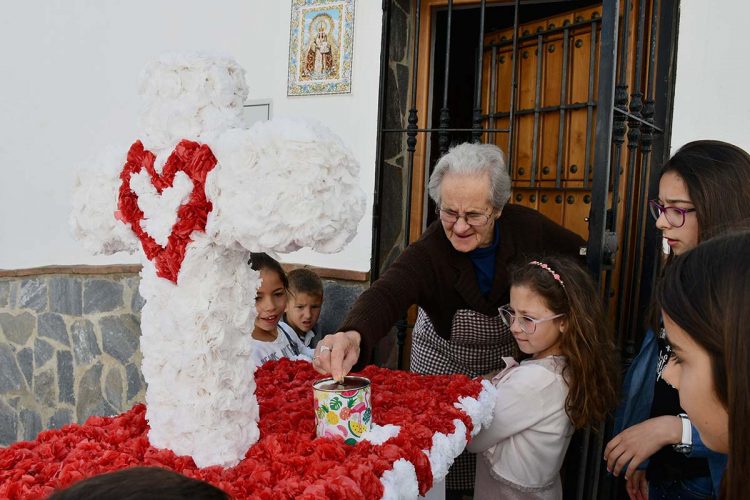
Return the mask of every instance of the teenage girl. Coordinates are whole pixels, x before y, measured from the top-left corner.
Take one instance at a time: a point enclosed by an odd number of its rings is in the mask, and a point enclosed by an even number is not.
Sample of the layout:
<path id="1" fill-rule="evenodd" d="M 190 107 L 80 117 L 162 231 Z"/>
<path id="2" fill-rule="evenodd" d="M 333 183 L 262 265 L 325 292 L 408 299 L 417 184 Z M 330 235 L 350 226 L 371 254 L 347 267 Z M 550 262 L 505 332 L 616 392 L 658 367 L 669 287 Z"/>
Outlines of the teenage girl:
<path id="1" fill-rule="evenodd" d="M 478 454 L 474 499 L 562 499 L 562 490 L 559 472 L 574 429 L 602 421 L 617 402 L 615 349 L 606 324 L 599 297 L 589 274 L 572 260 L 560 257 L 548 257 L 529 262 L 515 270 L 511 277 L 510 303 L 500 308 L 501 318 L 509 326 L 524 360 L 518 363 L 510 357 L 505 359 L 507 367 L 491 380 L 497 391 L 492 424 L 477 435 L 468 445 L 469 450 Z"/>
<path id="2" fill-rule="evenodd" d="M 746 230 L 715 238 L 701 244 L 670 266 L 655 294 L 662 311 L 668 340 L 672 350 L 672 360 L 664 371 L 664 378 L 679 391 L 680 402 L 689 417 L 695 424 L 705 445 L 712 449 L 730 455 L 721 489 L 720 498 L 735 500 L 747 498 L 747 478 L 750 473 L 750 430 L 747 424 L 750 418 L 750 337 L 747 330 L 750 323 L 750 269 L 747 264 L 750 253 L 750 233 Z"/>
<path id="3" fill-rule="evenodd" d="M 715 453 L 706 448 L 690 419 L 681 408 L 677 391 L 662 379 L 661 374 L 671 352 L 658 318 L 646 333 L 640 351 L 630 366 L 623 385 L 623 400 L 615 418 L 614 436 L 604 449 L 607 467 L 614 475 L 625 474 L 627 491 L 631 499 L 716 498 L 727 456 Z M 702 140 L 688 143 L 677 151 L 661 170 L 658 199 L 650 201 L 650 207 L 668 254 L 666 268 L 670 266 L 673 258 L 684 254 L 703 241 L 750 217 L 750 156 L 742 148 L 720 141 Z"/>

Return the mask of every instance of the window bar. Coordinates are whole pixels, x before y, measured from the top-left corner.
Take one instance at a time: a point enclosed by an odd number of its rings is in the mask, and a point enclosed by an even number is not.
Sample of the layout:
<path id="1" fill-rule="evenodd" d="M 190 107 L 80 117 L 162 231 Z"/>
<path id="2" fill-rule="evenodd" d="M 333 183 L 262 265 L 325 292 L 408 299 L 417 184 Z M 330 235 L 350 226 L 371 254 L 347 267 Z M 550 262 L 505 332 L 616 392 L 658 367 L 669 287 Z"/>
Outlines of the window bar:
<path id="1" fill-rule="evenodd" d="M 513 159 L 513 137 L 515 126 L 514 127 L 515 102 L 517 87 L 517 60 L 518 38 L 520 0 L 515 0 L 514 5 L 514 26 L 512 50 L 510 58 L 512 66 L 511 73 L 511 91 L 509 107 L 509 121 L 508 130 L 509 128 L 507 159 L 509 172 L 512 178 L 515 167 Z"/>
<path id="2" fill-rule="evenodd" d="M 584 109 L 588 106 L 586 102 L 577 102 L 579 103 L 574 103 L 562 105 L 563 106 L 558 105 L 540 106 L 538 111 L 542 113 L 558 112 L 561 109 L 569 110 Z M 516 117 L 533 114 L 535 110 L 532 106 L 529 108 L 518 109 L 514 111 Z M 495 118 L 504 118 L 509 116 L 510 112 L 497 112 L 493 114 Z"/>
<path id="3" fill-rule="evenodd" d="M 541 102 L 542 62 L 544 58 L 543 53 L 543 35 L 540 33 L 537 37 L 537 44 L 536 49 L 537 59 L 536 63 L 535 84 L 534 118 L 533 127 L 532 154 L 530 173 L 530 186 L 533 187 L 536 185 L 536 179 L 538 167 L 539 133 L 540 112 Z M 522 54 L 522 58 L 526 59 L 529 51 L 524 50 Z"/>
<path id="4" fill-rule="evenodd" d="M 619 170 L 619 164 L 611 165 L 614 121 L 615 84 L 617 57 L 619 0 L 603 0 L 602 7 L 600 58 L 600 73 L 597 96 L 596 135 L 594 161 L 597 171 L 591 191 L 591 207 L 589 225 L 590 231 L 587 249 L 587 263 L 597 282 L 601 283 L 601 273 L 604 268 L 605 242 L 607 235 L 607 204 L 610 169 Z M 599 432 L 592 436 L 591 427 L 587 426 L 584 436 L 584 442 L 578 462 L 578 471 L 576 498 L 580 500 L 584 498 L 599 498 L 600 482 L 599 472 L 602 465 L 601 459 L 603 446 L 604 432 Z M 611 270 L 606 270 L 604 282 L 604 304 L 609 304 L 611 285 Z M 593 477 L 587 477 L 587 471 L 593 471 Z"/>
<path id="5" fill-rule="evenodd" d="M 494 114 L 496 110 L 497 96 L 497 79 L 496 75 L 497 67 L 497 47 L 492 45 L 491 52 L 490 90 L 490 94 L 488 97 L 488 122 L 490 130 L 495 128 L 495 118 Z M 488 142 L 491 144 L 495 144 L 495 131 L 489 133 Z"/>
<path id="6" fill-rule="evenodd" d="M 656 59 L 657 34 L 659 21 L 659 13 L 660 4 L 659 0 L 654 0 L 652 5 L 649 50 L 648 69 L 646 83 L 646 92 L 647 98 L 642 109 L 642 116 L 648 124 L 641 123 L 640 145 L 641 149 L 641 167 L 642 173 L 640 177 L 641 191 L 638 199 L 640 210 L 646 214 L 646 185 L 651 177 L 653 131 L 653 127 L 649 125 L 654 123 L 654 101 L 653 97 L 654 89 L 654 78 Z M 633 291 L 632 299 L 633 303 L 642 294 L 642 283 L 639 278 L 643 271 L 644 247 L 645 241 L 644 234 L 650 221 L 648 215 L 643 215 L 637 228 L 635 241 L 638 242 L 638 254 L 635 258 L 636 270 L 633 274 L 636 278 L 636 287 Z M 626 336 L 624 349 L 625 359 L 629 365 L 636 353 L 636 336 L 640 322 L 631 320 L 631 325 L 625 332 Z"/>
<path id="7" fill-rule="evenodd" d="M 620 52 L 618 59 L 619 63 L 618 72 L 618 84 L 625 85 L 626 76 L 628 48 L 626 43 L 629 39 L 629 22 L 631 6 L 631 0 L 624 0 L 624 5 L 622 18 L 623 22 L 622 26 Z"/>
<path id="8" fill-rule="evenodd" d="M 617 127 L 617 135 L 613 138 L 615 162 L 612 167 L 613 183 L 609 217 L 610 231 L 615 232 L 617 228 L 617 210 L 619 203 L 619 183 L 621 175 L 621 167 L 620 160 L 625 131 L 625 121 L 616 116 L 621 113 L 615 113 L 615 118 L 612 123 L 613 131 Z M 614 100 L 614 107 L 620 107 L 624 109 L 627 102 L 626 70 L 627 66 L 627 50 L 629 43 L 628 21 L 630 0 L 626 0 L 625 5 L 622 37 L 620 41 L 621 56 L 619 60 L 620 68 L 620 76 Z M 599 472 L 602 465 L 598 457 L 602 457 L 602 450 L 604 446 L 604 433 L 598 433 L 594 438 L 595 440 L 589 452 L 591 456 L 588 462 L 589 468 L 594 471 L 594 487 L 589 490 L 589 497 L 594 498 L 599 485 Z M 605 304 L 609 305 L 612 289 L 613 269 L 606 271 L 605 282 Z M 623 254 L 620 271 L 620 287 L 623 279 L 622 268 L 628 262 Z M 634 173 L 631 169 L 628 173 L 628 178 L 632 181 Z M 617 257 L 613 254 L 611 264 L 614 268 Z M 617 16 L 617 0 L 613 2 L 615 9 L 614 15 Z M 617 44 L 617 30 L 613 31 L 614 39 Z M 629 193 L 625 194 L 626 199 L 630 198 Z M 627 239 L 625 244 L 620 246 L 628 247 Z M 619 323 L 616 328 L 621 331 Z M 613 113 L 616 109 L 610 108 Z M 601 38 L 604 39 L 604 31 Z"/>
<path id="9" fill-rule="evenodd" d="M 412 35 L 414 40 L 412 58 L 411 104 L 407 123 L 407 150 L 408 160 L 404 222 L 403 235 L 403 248 L 408 247 L 410 240 L 410 218 L 415 148 L 417 143 L 418 117 L 418 112 L 416 108 L 416 91 L 418 63 L 419 37 L 419 32 L 421 9 L 421 1 L 417 0 L 414 23 L 414 27 Z M 397 368 L 402 370 L 404 366 L 403 357 L 404 348 L 406 337 L 407 321 L 405 317 L 397 322 L 396 326 L 397 348 Z"/>
<path id="10" fill-rule="evenodd" d="M 565 109 L 564 105 L 567 101 L 567 93 L 569 54 L 569 28 L 566 26 L 569 25 L 569 21 L 564 21 L 566 27 L 563 32 L 563 61 L 561 81 L 560 102 L 561 107 L 559 113 L 558 144 L 556 174 L 555 184 L 556 188 L 560 188 L 561 184 L 563 155 L 563 146 L 565 127 Z"/>
<path id="11" fill-rule="evenodd" d="M 382 157 L 385 148 L 383 144 L 386 94 L 386 85 L 381 85 L 379 89 L 378 104 L 377 144 L 375 164 L 376 171 L 373 198 L 372 237 L 373 244 L 371 251 L 371 278 L 373 282 L 379 276 L 380 266 L 380 234 L 383 178 Z M 384 24 L 382 29 L 381 48 L 380 73 L 387 71 L 390 34 L 390 16 L 391 0 L 383 0 L 383 14 Z"/>
<path id="12" fill-rule="evenodd" d="M 534 39 L 539 31 L 541 31 L 541 27 L 533 33 L 526 29 L 518 38 L 519 42 L 522 43 L 525 41 Z M 575 23 L 568 23 L 566 26 L 570 29 L 575 29 L 589 24 L 590 20 L 583 20 L 582 16 L 577 16 Z M 501 37 L 500 41 L 489 43 L 488 47 L 495 45 L 501 48 L 512 44 L 512 40 L 505 37 Z M 552 35 L 558 33 L 562 33 L 565 27 L 561 24 L 560 28 L 553 25 L 550 25 L 545 31 L 547 35 Z M 536 0 L 528 0 L 527 4 L 552 3 L 548 0 L 546 1 Z M 599 18 L 599 13 L 593 12 L 592 18 Z M 571 0 L 555 0 L 559 2 L 568 2 Z"/>
<path id="13" fill-rule="evenodd" d="M 590 20 L 584 20 L 582 16 L 577 16 L 575 22 L 564 25 L 556 26 L 552 24 L 543 31 L 548 35 L 553 35 L 558 33 L 562 34 L 566 26 L 570 29 L 582 28 L 589 24 Z M 533 33 L 528 30 L 524 30 L 518 38 L 519 43 L 522 43 L 528 40 L 532 40 L 537 36 L 535 35 L 544 29 L 541 26 Z M 494 42 L 487 44 L 487 47 L 491 47 L 496 44 L 499 49 L 509 45 L 510 45 L 514 42 L 510 39 L 503 36 L 499 42 Z M 526 3 L 530 5 L 543 3 L 566 2 L 570 2 L 570 0 L 554 0 L 550 1 L 534 0 L 526 0 Z M 599 13 L 594 11 L 593 16 L 599 18 Z"/>
<path id="14" fill-rule="evenodd" d="M 623 19 L 623 27 L 620 42 L 620 52 L 618 60 L 619 68 L 618 82 L 615 88 L 614 108 L 619 109 L 624 113 L 614 113 L 612 142 L 614 146 L 614 160 L 610 167 L 611 171 L 610 176 L 612 180 L 611 203 L 604 226 L 610 231 L 616 231 L 617 214 L 620 197 L 619 193 L 621 176 L 622 146 L 625 140 L 626 128 L 626 118 L 624 114 L 627 109 L 628 96 L 627 91 L 627 65 L 629 34 L 629 23 L 631 0 L 625 0 Z M 604 309 L 608 311 L 612 292 L 611 285 L 613 277 L 611 271 L 605 274 L 604 292 L 606 299 Z M 614 260 L 606 264 L 613 267 Z"/>
<path id="15" fill-rule="evenodd" d="M 405 220 L 405 226 L 403 238 L 404 249 L 410 244 L 410 213 L 414 163 L 414 155 L 417 142 L 418 128 L 418 111 L 416 107 L 418 62 L 419 40 L 419 31 L 421 12 L 421 1 L 415 1 L 416 8 L 413 32 L 412 72 L 411 93 L 411 104 L 407 124 L 407 149 L 408 159 Z"/>
<path id="16" fill-rule="evenodd" d="M 669 156 L 670 140 L 668 134 L 660 134 L 660 129 L 668 132 L 671 122 L 671 106 L 674 95 L 674 67 L 676 59 L 679 16 L 679 2 L 661 1 L 660 5 L 658 23 L 654 23 L 657 38 L 654 70 L 655 74 L 648 94 L 656 97 L 651 117 L 654 135 L 651 156 L 654 167 L 650 174 L 648 189 L 648 198 L 658 195 L 658 176 L 661 165 Z M 638 299 L 643 303 L 648 303 L 656 280 L 661 259 L 661 236 L 650 222 L 643 234 L 644 243 L 642 269 L 641 295 Z"/>
<path id="17" fill-rule="evenodd" d="M 449 134 L 446 130 L 450 124 L 450 114 L 448 106 L 449 80 L 450 53 L 451 43 L 452 16 L 453 4 L 453 0 L 448 0 L 446 39 L 445 58 L 445 66 L 443 88 L 443 99 L 442 108 L 440 109 L 439 126 L 441 130 L 439 133 L 439 148 L 442 155 L 448 152 L 450 144 L 450 139 Z"/>
<path id="18" fill-rule="evenodd" d="M 601 283 L 601 274 L 604 269 L 603 255 L 605 251 L 606 207 L 609 194 L 609 175 L 612 158 L 611 150 L 613 125 L 613 110 L 616 70 L 618 11 L 619 0 L 603 0 L 601 28 L 600 59 L 600 66 L 597 96 L 596 126 L 597 132 L 594 144 L 594 164 L 597 168 L 591 193 L 591 207 L 589 225 L 590 232 L 587 250 L 587 264 L 597 284 Z M 586 462 L 580 463 L 582 473 Z"/>
<path id="19" fill-rule="evenodd" d="M 654 113 L 654 80 L 656 59 L 657 32 L 659 21 L 660 0 L 653 0 L 650 34 L 649 53 L 649 59 L 646 86 L 646 99 L 643 106 L 642 117 L 646 123 L 641 125 L 641 148 L 644 154 L 648 154 L 652 151 L 653 135 Z"/>
<path id="20" fill-rule="evenodd" d="M 585 498 L 584 489 L 587 485 L 586 477 L 587 469 L 586 463 L 587 461 L 591 438 L 591 426 L 586 426 L 583 431 L 581 447 L 581 452 L 579 456 L 577 489 L 575 498 L 578 500 Z M 589 498 L 595 498 L 592 494 Z"/>
<path id="21" fill-rule="evenodd" d="M 596 63 L 597 23 L 597 19 L 592 19 L 591 24 L 591 36 L 589 60 L 589 77 L 587 95 L 587 102 L 586 141 L 584 167 L 583 187 L 589 187 L 589 181 L 591 165 L 591 146 L 593 127 L 593 110 L 595 105 L 594 96 L 594 87 Z"/>
<path id="22" fill-rule="evenodd" d="M 481 0 L 480 7 L 479 35 L 478 54 L 477 59 L 476 84 L 475 107 L 473 111 L 472 138 L 475 143 L 480 142 L 482 133 L 482 111 L 481 107 L 482 91 L 482 78 L 483 66 L 484 44 L 485 5 L 485 0 Z"/>
<path id="23" fill-rule="evenodd" d="M 438 128 L 414 128 L 414 131 L 418 133 L 436 133 L 442 130 L 449 132 L 464 132 L 469 131 L 472 129 L 462 128 L 453 128 L 449 127 L 444 129 Z M 403 132 L 407 132 L 411 130 L 407 128 L 408 129 L 383 129 L 383 132 L 392 133 Z M 505 128 L 496 128 L 492 129 L 483 129 L 486 131 L 492 131 L 502 133 L 507 133 L 509 129 Z"/>
<path id="24" fill-rule="evenodd" d="M 615 160 L 612 166 L 612 189 L 610 226 L 611 230 L 616 224 L 619 199 L 619 193 L 622 147 L 625 141 L 626 129 L 626 117 L 624 113 L 615 113 L 613 125 L 613 137 Z M 627 91 L 627 63 L 629 39 L 629 24 L 631 1 L 625 0 L 623 19 L 623 28 L 621 38 L 619 62 L 619 71 L 618 82 L 615 91 L 615 107 L 625 112 L 627 111 L 628 96 Z"/>
<path id="25" fill-rule="evenodd" d="M 632 117 L 628 122 L 628 177 L 625 198 L 625 214 L 632 215 L 634 191 L 633 193 L 637 152 L 640 136 L 640 125 L 639 121 L 643 94 L 641 90 L 644 34 L 646 10 L 646 1 L 640 0 L 639 5 L 635 58 L 635 72 L 629 109 Z M 618 300 L 618 312 L 620 332 L 625 333 L 629 331 L 632 323 L 632 318 L 625 317 L 626 305 L 634 303 L 635 296 L 633 292 L 637 289 L 637 280 L 627 284 L 625 279 L 621 279 L 619 288 L 620 298 L 630 295 L 629 301 Z M 624 276 L 625 267 L 628 263 L 628 254 L 632 223 L 631 221 L 626 221 L 623 228 L 623 242 L 625 242 L 622 259 L 621 276 Z M 640 245 L 641 241 L 635 241 L 635 251 Z M 642 174 L 643 167 L 642 163 L 639 175 Z M 626 284 L 630 286 L 630 290 L 626 290 Z M 636 261 L 633 266 L 638 266 Z"/>

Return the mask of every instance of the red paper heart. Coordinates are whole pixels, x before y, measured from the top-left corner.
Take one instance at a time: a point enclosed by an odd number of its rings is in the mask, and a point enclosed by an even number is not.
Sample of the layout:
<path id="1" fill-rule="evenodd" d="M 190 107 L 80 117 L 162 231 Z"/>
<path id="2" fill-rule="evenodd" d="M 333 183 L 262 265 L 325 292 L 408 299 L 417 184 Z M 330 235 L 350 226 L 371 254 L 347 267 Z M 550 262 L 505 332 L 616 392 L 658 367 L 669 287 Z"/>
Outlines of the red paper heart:
<path id="1" fill-rule="evenodd" d="M 205 196 L 205 181 L 208 173 L 218 162 L 208 146 L 187 140 L 182 140 L 171 153 L 160 175 L 154 168 L 155 155 L 144 148 L 140 141 L 136 141 L 130 148 L 127 155 L 127 161 L 120 175 L 122 181 L 119 192 L 117 218 L 129 224 L 140 240 L 147 258 L 154 262 L 157 275 L 176 283 L 178 274 L 183 261 L 187 244 L 192 241 L 190 237 L 193 231 L 205 231 L 207 216 L 212 209 L 212 204 Z M 144 169 L 148 172 L 152 183 L 160 195 L 164 189 L 172 186 L 177 171 L 183 171 L 193 181 L 193 189 L 187 202 L 179 206 L 177 213 L 177 220 L 173 226 L 166 246 L 162 248 L 141 226 L 140 222 L 145 215 L 138 205 L 138 196 L 130 187 L 130 177 Z"/>

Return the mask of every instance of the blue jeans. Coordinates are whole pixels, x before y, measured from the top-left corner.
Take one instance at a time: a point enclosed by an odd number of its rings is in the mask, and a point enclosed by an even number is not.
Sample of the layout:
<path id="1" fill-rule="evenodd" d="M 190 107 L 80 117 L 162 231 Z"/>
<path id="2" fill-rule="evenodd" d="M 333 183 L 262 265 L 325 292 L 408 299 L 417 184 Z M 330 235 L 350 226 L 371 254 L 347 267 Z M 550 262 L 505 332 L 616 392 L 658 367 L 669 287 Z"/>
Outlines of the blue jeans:
<path id="1" fill-rule="evenodd" d="M 690 479 L 661 481 L 657 483 L 653 482 L 649 482 L 649 500 L 709 500 L 716 497 L 712 497 L 712 482 L 710 477 L 699 477 Z"/>

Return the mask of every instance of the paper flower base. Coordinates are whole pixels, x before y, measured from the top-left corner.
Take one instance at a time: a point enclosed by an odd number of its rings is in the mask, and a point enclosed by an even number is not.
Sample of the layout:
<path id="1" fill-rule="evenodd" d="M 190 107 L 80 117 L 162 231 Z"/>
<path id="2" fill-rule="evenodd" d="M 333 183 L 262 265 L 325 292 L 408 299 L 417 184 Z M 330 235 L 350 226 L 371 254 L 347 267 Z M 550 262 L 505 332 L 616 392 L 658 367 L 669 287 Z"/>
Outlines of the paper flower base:
<path id="1" fill-rule="evenodd" d="M 244 460 L 233 468 L 211 467 L 198 469 L 190 456 L 176 456 L 172 451 L 153 448 L 148 441 L 144 405 L 138 405 L 117 417 L 92 417 L 83 425 L 74 424 L 40 433 L 36 440 L 16 443 L 0 450 L 0 498 L 41 498 L 78 480 L 98 474 L 139 465 L 161 466 L 215 484 L 237 499 L 248 498 L 407 498 L 426 493 L 435 480 L 441 480 L 455 457 L 461 452 L 473 428 L 490 415 L 491 407 L 487 386 L 463 376 L 428 376 L 368 366 L 361 374 L 372 381 L 372 417 L 377 426 L 400 426 L 400 431 L 380 444 L 364 441 L 352 446 L 340 439 L 316 438 L 312 383 L 321 376 L 307 362 L 283 360 L 266 364 L 256 371 L 257 396 L 260 407 L 260 440 L 248 450 Z"/>

